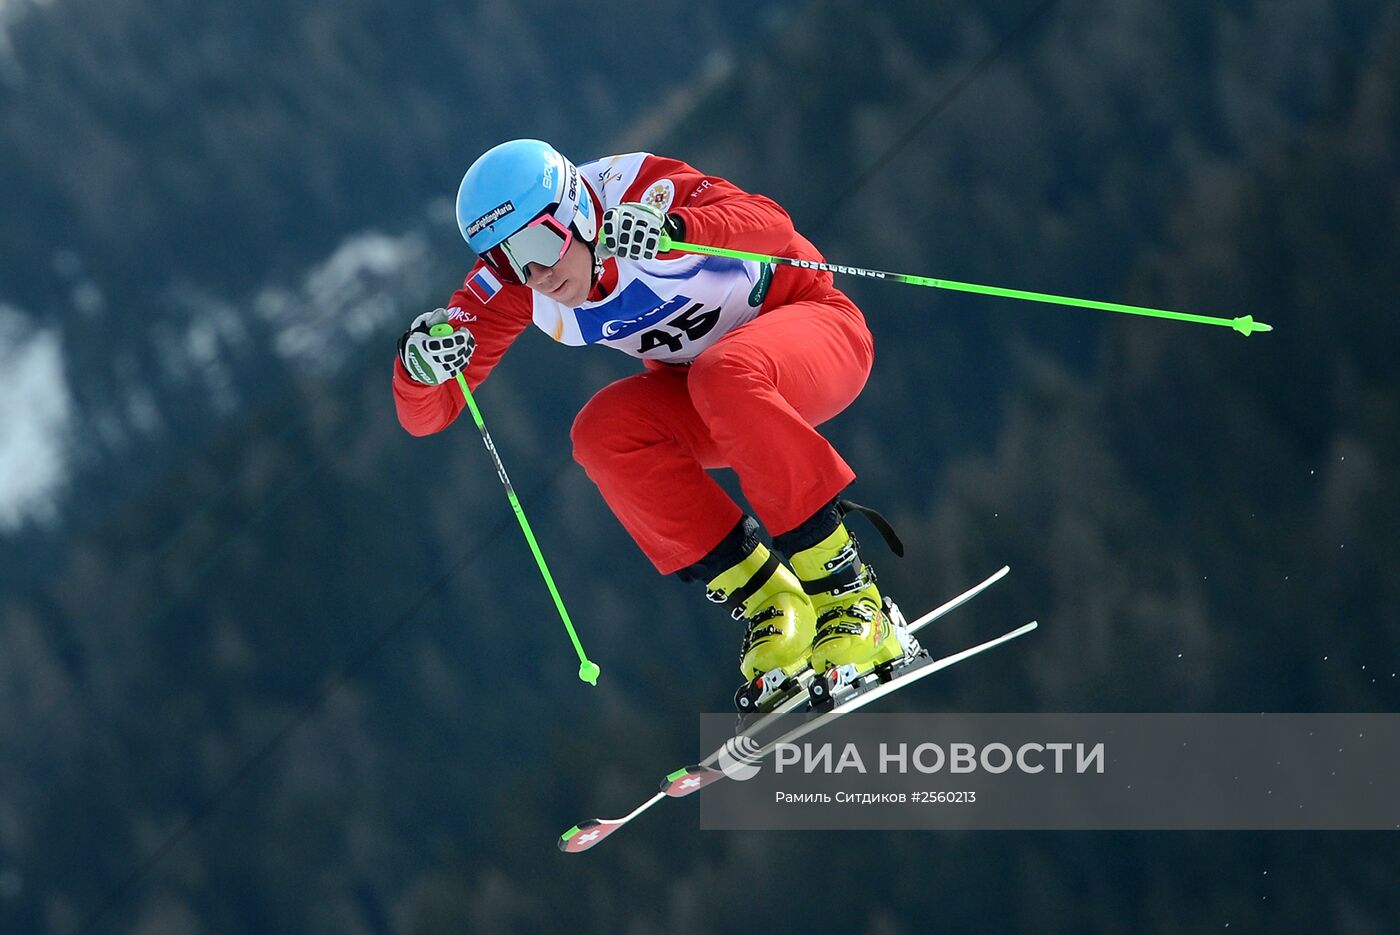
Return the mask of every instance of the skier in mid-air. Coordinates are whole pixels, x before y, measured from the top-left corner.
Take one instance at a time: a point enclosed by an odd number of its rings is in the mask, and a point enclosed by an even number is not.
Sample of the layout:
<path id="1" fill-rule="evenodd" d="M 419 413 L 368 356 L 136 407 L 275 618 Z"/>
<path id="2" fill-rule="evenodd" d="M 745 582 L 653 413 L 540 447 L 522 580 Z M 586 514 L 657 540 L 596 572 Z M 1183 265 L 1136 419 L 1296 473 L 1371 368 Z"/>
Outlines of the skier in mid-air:
<path id="1" fill-rule="evenodd" d="M 399 421 L 414 436 L 435 433 L 453 422 L 465 406 L 454 379 L 460 371 L 474 391 L 531 321 L 563 345 L 605 345 L 642 359 L 647 370 L 605 386 L 579 412 L 571 432 L 574 454 L 623 526 L 660 572 L 704 583 L 710 600 L 727 603 L 745 624 L 740 666 L 744 679 L 851 665 L 863 672 L 900 657 L 903 652 L 869 566 L 842 518 L 848 506 L 839 497 L 856 475 L 816 427 L 845 409 L 862 390 L 873 364 L 873 340 L 859 308 L 836 287 L 829 272 L 657 249 L 669 239 L 818 261 L 823 258 L 777 203 L 675 160 L 641 152 L 602 158 L 577 167 L 543 141 L 515 140 L 492 148 L 473 163 L 462 180 L 456 206 L 459 228 L 479 260 L 445 307 L 418 316 L 399 341 L 392 386 Z M 733 468 L 758 519 L 748 516 L 706 472 L 721 467 Z M 771 552 L 759 538 L 759 520 L 773 539 Z M 453 326 L 451 337 L 429 332 L 443 322 Z"/>

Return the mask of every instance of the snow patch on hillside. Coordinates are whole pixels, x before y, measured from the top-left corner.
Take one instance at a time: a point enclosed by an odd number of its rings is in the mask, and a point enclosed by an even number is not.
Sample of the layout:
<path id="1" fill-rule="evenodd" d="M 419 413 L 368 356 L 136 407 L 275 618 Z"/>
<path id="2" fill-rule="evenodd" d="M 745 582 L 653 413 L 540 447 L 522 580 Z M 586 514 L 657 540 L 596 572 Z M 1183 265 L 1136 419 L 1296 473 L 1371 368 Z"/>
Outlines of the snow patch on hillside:
<path id="1" fill-rule="evenodd" d="M 0 305 L 0 372 L 6 376 L 0 383 L 0 531 L 12 532 L 31 522 L 50 524 L 58 518 L 58 501 L 70 475 L 69 447 L 72 430 L 73 404 L 57 329 L 35 329 L 26 316 L 12 306 Z"/>
<path id="2" fill-rule="evenodd" d="M 297 287 L 268 287 L 259 293 L 252 304 L 256 313 L 278 331 L 274 346 L 279 355 L 322 372 L 331 370 L 392 322 L 409 321 L 420 308 L 404 309 L 404 298 L 423 292 L 431 283 L 432 256 L 426 236 L 415 230 L 395 237 L 371 230 L 346 239 L 326 260 L 308 271 Z"/>

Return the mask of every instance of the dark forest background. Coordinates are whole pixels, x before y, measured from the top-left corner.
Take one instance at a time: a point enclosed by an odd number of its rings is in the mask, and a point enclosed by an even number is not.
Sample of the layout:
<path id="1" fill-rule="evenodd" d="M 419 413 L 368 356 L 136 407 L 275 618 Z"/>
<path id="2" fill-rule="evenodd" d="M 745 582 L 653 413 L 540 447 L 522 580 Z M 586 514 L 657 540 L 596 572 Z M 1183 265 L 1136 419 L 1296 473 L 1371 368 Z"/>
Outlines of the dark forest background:
<path id="1" fill-rule="evenodd" d="M 701 932 L 746 925 L 855 931 L 1393 932 L 1400 923 L 1400 839 L 1390 833 L 983 833 L 818 835 L 698 833 L 694 802 L 664 803 L 614 841 L 580 858 L 557 853 L 554 838 L 581 817 L 624 814 L 693 754 L 698 713 L 727 707 L 739 634 L 698 592 L 654 574 L 569 457 L 567 428 L 591 393 L 636 362 L 524 335 L 478 398 L 588 650 L 604 669 L 596 689 L 575 679 L 576 662 L 476 433 L 467 423 L 425 440 L 397 427 L 387 386 L 395 336 L 415 314 L 444 300 L 470 264 L 447 202 L 474 155 L 503 138 L 540 135 L 581 160 L 638 148 L 669 154 L 777 199 L 833 261 L 1271 322 L 1263 336 L 853 280 L 877 341 L 877 367 L 863 396 L 826 429 L 861 475 L 851 494 L 891 515 L 910 556 L 875 558 L 886 590 L 916 613 L 1009 562 L 1012 576 L 930 636 L 948 650 L 1036 617 L 1040 632 L 896 697 L 892 709 L 982 711 L 1393 711 L 1400 702 L 1400 321 L 1400 14 L 1379 0 L 1192 3 L 676 3 L 215 2 L 56 0 L 0 14 L 0 357 L 12 381 L 0 394 L 9 425 L 52 411 L 45 440 L 4 428 L 7 498 L 42 448 L 53 478 L 8 515 L 0 543 L 0 933 Z"/>

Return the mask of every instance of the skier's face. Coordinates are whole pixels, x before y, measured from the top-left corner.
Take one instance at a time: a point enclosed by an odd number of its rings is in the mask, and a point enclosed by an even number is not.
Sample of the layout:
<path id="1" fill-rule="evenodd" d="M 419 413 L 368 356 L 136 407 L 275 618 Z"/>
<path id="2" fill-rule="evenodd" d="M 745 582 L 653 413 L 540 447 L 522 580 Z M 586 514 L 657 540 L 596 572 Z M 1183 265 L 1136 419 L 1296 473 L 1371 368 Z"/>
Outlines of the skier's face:
<path id="1" fill-rule="evenodd" d="M 587 296 L 592 285 L 592 255 L 587 245 L 575 236 L 560 260 L 552 268 L 533 263 L 526 265 L 527 285 L 554 301 L 572 307 L 581 304 Z"/>

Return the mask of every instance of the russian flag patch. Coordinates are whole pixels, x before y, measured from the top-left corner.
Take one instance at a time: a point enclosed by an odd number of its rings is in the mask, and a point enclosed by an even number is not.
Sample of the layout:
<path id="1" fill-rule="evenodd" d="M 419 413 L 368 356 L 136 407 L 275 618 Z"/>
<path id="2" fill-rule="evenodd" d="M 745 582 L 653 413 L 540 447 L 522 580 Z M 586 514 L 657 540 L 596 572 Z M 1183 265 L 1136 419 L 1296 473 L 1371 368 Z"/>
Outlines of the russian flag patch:
<path id="1" fill-rule="evenodd" d="M 502 289 L 501 284 L 488 268 L 483 266 L 468 278 L 465 285 L 470 292 L 483 304 L 488 302 Z"/>

